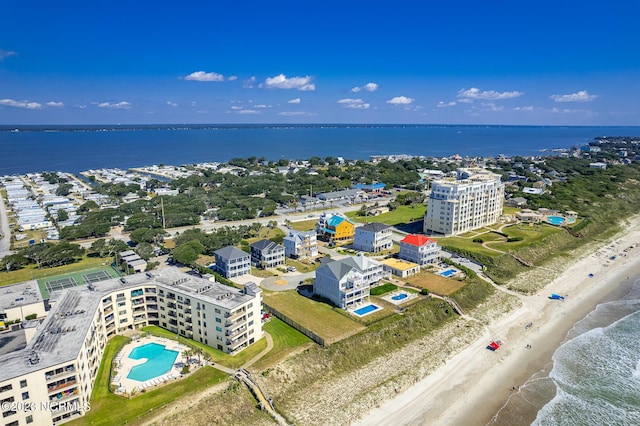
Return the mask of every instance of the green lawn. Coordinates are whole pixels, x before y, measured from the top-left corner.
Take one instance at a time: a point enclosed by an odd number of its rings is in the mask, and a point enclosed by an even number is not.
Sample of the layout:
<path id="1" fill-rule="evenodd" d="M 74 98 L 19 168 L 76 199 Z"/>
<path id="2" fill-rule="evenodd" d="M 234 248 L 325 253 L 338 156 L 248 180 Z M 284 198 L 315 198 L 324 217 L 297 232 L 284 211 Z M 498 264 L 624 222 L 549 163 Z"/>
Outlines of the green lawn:
<path id="1" fill-rule="evenodd" d="M 7 272 L 0 272 L 0 286 L 28 281 L 34 279 L 44 278 L 97 268 L 103 267 L 110 264 L 112 259 L 108 258 L 90 257 L 84 256 L 81 261 L 71 264 L 50 268 L 43 268 L 39 269 L 36 265 L 31 265 L 19 270 Z"/>
<path id="2" fill-rule="evenodd" d="M 561 232 L 566 232 L 560 228 L 544 224 L 529 225 L 523 224 L 520 224 L 508 227 L 505 227 L 502 232 L 506 234 L 511 238 L 518 237 L 523 237 L 522 241 L 495 243 L 491 244 L 491 247 L 504 251 L 515 250 L 523 248 L 540 242 L 551 235 Z"/>
<path id="3" fill-rule="evenodd" d="M 392 225 L 404 224 L 423 219 L 426 210 L 426 206 L 422 204 L 414 207 L 408 206 L 400 206 L 395 210 L 375 216 L 371 216 L 365 217 L 361 216 L 357 216 L 356 211 L 348 212 L 345 215 L 356 222 L 377 222 Z"/>
<path id="4" fill-rule="evenodd" d="M 484 248 L 480 243 L 475 243 L 470 239 L 463 238 L 457 237 L 447 237 L 445 238 L 436 238 L 438 244 L 444 247 L 458 248 L 464 250 L 476 253 L 482 255 L 493 257 L 501 255 L 501 253 Z M 484 239 L 484 235 L 478 237 Z"/>
<path id="5" fill-rule="evenodd" d="M 273 349 L 252 367 L 252 369 L 261 370 L 275 365 L 293 351 L 296 350 L 302 346 L 312 344 L 312 340 L 303 334 L 289 326 L 277 318 L 272 316 L 270 320 L 263 325 L 263 330 L 271 335 L 273 339 L 274 345 Z"/>
<path id="6" fill-rule="evenodd" d="M 291 228 L 298 231 L 309 231 L 315 229 L 316 223 L 317 225 L 317 220 L 315 219 L 311 219 L 313 220 L 309 220 L 297 221 L 291 222 L 290 227 Z"/>
<path id="7" fill-rule="evenodd" d="M 354 334 L 363 329 L 362 325 L 342 314 L 335 311 L 333 307 L 325 303 L 318 302 L 307 298 L 298 294 L 295 290 L 280 292 L 263 292 L 263 299 L 265 304 L 273 307 L 306 328 L 312 331 L 330 343 L 334 342 Z"/>
<path id="8" fill-rule="evenodd" d="M 122 346 L 128 339 L 122 336 L 115 336 L 107 343 L 90 400 L 91 408 L 86 415 L 69 423 L 71 425 L 118 425 L 135 422 L 143 418 L 153 410 L 169 403 L 182 396 L 199 392 L 211 386 L 226 380 L 231 380 L 227 374 L 208 366 L 202 368 L 185 378 L 144 393 L 140 393 L 129 399 L 112 394 L 109 390 L 110 380 L 110 366 L 114 357 Z"/>

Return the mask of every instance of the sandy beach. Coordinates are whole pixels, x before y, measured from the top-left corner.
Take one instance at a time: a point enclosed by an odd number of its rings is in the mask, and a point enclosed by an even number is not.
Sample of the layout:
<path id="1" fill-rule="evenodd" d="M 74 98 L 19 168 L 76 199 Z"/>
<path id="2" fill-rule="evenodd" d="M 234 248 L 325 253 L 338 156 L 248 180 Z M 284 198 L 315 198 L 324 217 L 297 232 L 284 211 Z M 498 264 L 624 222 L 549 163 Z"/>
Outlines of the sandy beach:
<path id="1" fill-rule="evenodd" d="M 452 357 L 440 368 L 396 397 L 368 413 L 358 424 L 363 425 L 398 424 L 461 425 L 486 425 L 507 401 L 531 376 L 551 363 L 551 357 L 575 323 L 583 318 L 600 303 L 631 285 L 629 280 L 640 275 L 640 247 L 630 248 L 640 241 L 640 224 L 637 219 L 618 238 L 575 260 L 544 289 L 531 296 L 521 296 L 522 307 L 489 324 L 482 337 Z M 484 349 L 492 340 L 500 340 L 503 346 L 495 352 Z M 567 297 L 563 300 L 551 300 L 547 297 L 553 292 Z"/>

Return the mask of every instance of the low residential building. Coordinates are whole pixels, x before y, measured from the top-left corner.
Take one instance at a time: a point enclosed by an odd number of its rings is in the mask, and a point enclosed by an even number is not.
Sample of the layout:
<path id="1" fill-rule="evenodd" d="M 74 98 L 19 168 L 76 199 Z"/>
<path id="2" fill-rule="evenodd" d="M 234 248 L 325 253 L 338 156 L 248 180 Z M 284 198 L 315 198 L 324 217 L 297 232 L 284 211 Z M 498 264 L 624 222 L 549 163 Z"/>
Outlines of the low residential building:
<path id="1" fill-rule="evenodd" d="M 119 254 L 121 265 L 125 264 L 121 267 L 128 272 L 126 273 L 132 272 L 137 273 L 141 272 L 145 272 L 147 267 L 147 262 L 132 250 L 128 250 Z"/>
<path id="2" fill-rule="evenodd" d="M 317 235 L 315 230 L 305 232 L 301 231 L 290 230 L 288 236 L 283 239 L 284 248 L 286 257 L 295 258 L 309 258 L 318 256 L 318 252 Z"/>
<path id="3" fill-rule="evenodd" d="M 546 217 L 543 215 L 535 212 L 529 209 L 524 209 L 516 213 L 517 219 L 524 223 L 539 223 Z"/>
<path id="4" fill-rule="evenodd" d="M 250 245 L 251 255 L 251 263 L 255 266 L 263 268 L 275 268 L 285 264 L 285 251 L 284 247 L 269 240 L 263 239 Z"/>
<path id="5" fill-rule="evenodd" d="M 24 323 L 26 317 L 35 314 L 38 319 L 46 315 L 42 297 L 38 288 L 37 280 L 33 280 L 22 283 L 0 287 L 0 330 L 4 327 L 3 322 L 19 320 Z"/>
<path id="6" fill-rule="evenodd" d="M 320 218 L 316 226 L 317 236 L 324 240 L 331 242 L 339 242 L 353 239 L 355 232 L 355 224 L 345 216 L 341 214 L 328 214 L 324 213 Z"/>
<path id="7" fill-rule="evenodd" d="M 233 246 L 228 246 L 214 252 L 216 271 L 226 278 L 232 278 L 244 275 L 250 274 L 251 270 L 251 256 L 247 253 Z"/>
<path id="8" fill-rule="evenodd" d="M 102 281 L 54 292 L 51 298 L 52 309 L 38 327 L 25 326 L 25 332 L 19 347 L 7 352 L 7 345 L 0 347 L 0 402 L 34 409 L 11 409 L 11 405 L 2 408 L 4 425 L 58 425 L 83 416 L 91 409 L 90 398 L 108 339 L 117 334 L 155 324 L 179 334 L 230 354 L 236 353 L 263 337 L 261 322 L 261 291 L 257 285 L 250 283 L 241 290 L 215 283 L 185 274 L 174 268 L 166 269 Z"/>
<path id="9" fill-rule="evenodd" d="M 422 265 L 437 263 L 440 259 L 441 255 L 441 249 L 436 241 L 423 235 L 409 235 L 400 241 L 400 247 L 399 258 Z"/>
<path id="10" fill-rule="evenodd" d="M 353 247 L 356 250 L 374 253 L 389 250 L 393 247 L 393 242 L 391 238 L 392 234 L 392 230 L 391 226 L 380 223 L 374 222 L 372 223 L 368 223 L 355 229 L 355 233 Z"/>
<path id="11" fill-rule="evenodd" d="M 402 259 L 389 258 L 379 261 L 382 263 L 384 270 L 389 272 L 394 275 L 404 278 L 414 275 L 420 272 L 420 265 L 416 263 L 407 261 Z"/>
<path id="12" fill-rule="evenodd" d="M 314 294 L 327 299 L 340 308 L 348 309 L 369 301 L 370 291 L 370 286 L 389 275 L 383 268 L 382 263 L 363 256 L 351 256 L 344 259 L 323 263 L 316 271 L 316 275 L 314 283 Z"/>

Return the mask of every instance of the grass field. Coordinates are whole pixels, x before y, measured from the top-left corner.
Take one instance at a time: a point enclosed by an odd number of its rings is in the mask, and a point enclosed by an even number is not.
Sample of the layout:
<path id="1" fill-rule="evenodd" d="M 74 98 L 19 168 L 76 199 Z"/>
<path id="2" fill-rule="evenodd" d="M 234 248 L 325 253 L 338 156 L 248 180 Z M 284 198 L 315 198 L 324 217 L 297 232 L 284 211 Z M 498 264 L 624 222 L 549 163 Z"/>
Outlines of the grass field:
<path id="1" fill-rule="evenodd" d="M 402 279 L 401 280 L 412 286 L 420 288 L 425 288 L 431 292 L 442 295 L 448 295 L 465 286 L 465 282 L 443 277 L 438 275 L 426 272 L 420 272 L 422 273 Z"/>
<path id="2" fill-rule="evenodd" d="M 408 206 L 399 206 L 396 210 L 370 217 L 357 216 L 356 211 L 346 213 L 346 216 L 356 222 L 377 222 L 389 225 L 407 224 L 423 218 L 426 211 L 426 205 L 419 205 L 414 207 Z"/>
<path id="3" fill-rule="evenodd" d="M 317 225 L 317 220 L 315 219 L 310 219 L 312 220 L 307 220 L 291 222 L 290 227 L 291 228 L 298 231 L 309 231 L 315 229 L 316 223 Z"/>
<path id="4" fill-rule="evenodd" d="M 227 380 L 232 380 L 227 374 L 208 366 L 201 368 L 185 378 L 147 392 L 139 394 L 130 399 L 114 395 L 109 391 L 110 381 L 110 367 L 113 359 L 118 351 L 128 339 L 122 336 L 115 336 L 107 343 L 94 386 L 90 401 L 91 409 L 85 416 L 67 424 L 74 425 L 118 425 L 136 422 L 155 409 L 167 404 L 179 397 L 200 392 L 211 386 Z"/>
<path id="5" fill-rule="evenodd" d="M 91 269 L 104 267 L 110 264 L 112 259 L 108 258 L 90 257 L 84 256 L 81 261 L 75 263 L 52 268 L 46 268 L 38 269 L 36 265 L 31 265 L 19 270 L 7 272 L 0 272 L 0 286 L 10 284 L 28 281 L 33 279 L 48 278 L 55 276 Z"/>
<path id="6" fill-rule="evenodd" d="M 344 315 L 337 312 L 332 307 L 327 304 L 312 300 L 300 295 L 294 290 L 280 292 L 263 292 L 263 297 L 264 303 L 276 309 L 329 342 L 334 342 L 343 339 L 364 329 L 362 325 Z"/>
<path id="7" fill-rule="evenodd" d="M 263 325 L 263 330 L 271 335 L 274 343 L 273 349 L 269 352 L 252 367 L 252 369 L 259 370 L 274 366 L 279 362 L 287 357 L 292 352 L 304 347 L 314 344 L 311 339 L 286 324 L 277 318 L 272 316 L 270 320 Z"/>
<path id="8" fill-rule="evenodd" d="M 560 228 L 545 224 L 526 225 L 525 223 L 503 228 L 503 233 L 507 234 L 510 238 L 519 237 L 524 239 L 521 241 L 496 243 L 492 243 L 491 247 L 504 251 L 515 250 L 523 248 L 540 242 L 551 235 L 561 232 L 566 232 Z"/>
<path id="9" fill-rule="evenodd" d="M 483 255 L 493 257 L 502 255 L 501 253 L 485 248 L 479 243 L 475 243 L 470 239 L 463 238 L 457 237 L 447 237 L 445 238 L 436 238 L 438 244 L 444 247 L 458 248 Z M 484 235 L 478 237 L 483 239 Z"/>

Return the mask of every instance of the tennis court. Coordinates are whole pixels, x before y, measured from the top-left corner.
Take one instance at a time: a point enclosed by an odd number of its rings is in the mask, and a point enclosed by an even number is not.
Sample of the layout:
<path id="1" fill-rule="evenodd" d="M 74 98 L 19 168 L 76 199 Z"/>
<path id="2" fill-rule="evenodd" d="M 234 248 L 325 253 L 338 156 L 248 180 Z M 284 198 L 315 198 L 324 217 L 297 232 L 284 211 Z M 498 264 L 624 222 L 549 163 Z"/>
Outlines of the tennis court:
<path id="1" fill-rule="evenodd" d="M 83 274 L 84 281 L 88 284 L 106 280 L 111 279 L 114 277 L 106 271 L 104 270 L 100 270 L 100 271 Z"/>
<path id="2" fill-rule="evenodd" d="M 113 268 L 96 268 L 82 271 L 48 277 L 44 277 L 37 279 L 39 288 L 42 295 L 43 299 L 49 299 L 51 292 L 64 289 L 90 284 L 109 279 L 116 278 L 121 275 Z"/>

